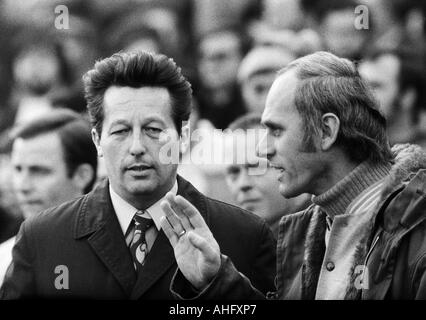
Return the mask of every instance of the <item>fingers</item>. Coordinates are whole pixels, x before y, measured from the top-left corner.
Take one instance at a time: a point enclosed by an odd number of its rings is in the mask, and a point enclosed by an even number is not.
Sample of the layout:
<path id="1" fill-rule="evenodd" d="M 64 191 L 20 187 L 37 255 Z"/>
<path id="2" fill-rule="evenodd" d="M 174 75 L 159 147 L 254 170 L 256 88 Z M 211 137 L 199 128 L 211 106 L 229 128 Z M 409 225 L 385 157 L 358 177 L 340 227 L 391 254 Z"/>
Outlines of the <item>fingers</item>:
<path id="1" fill-rule="evenodd" d="M 194 228 L 190 222 L 188 218 L 182 211 L 179 205 L 176 203 L 174 194 L 168 193 L 166 196 L 166 200 L 168 201 L 171 208 L 180 220 L 181 224 L 185 230 L 190 230 Z"/>
<path id="2" fill-rule="evenodd" d="M 172 226 L 170 224 L 165 216 L 161 218 L 161 225 L 164 232 L 168 238 L 173 248 L 174 248 L 179 239 L 178 238 L 178 237 L 174 231 Z"/>
<path id="3" fill-rule="evenodd" d="M 195 228 L 208 228 L 203 218 L 199 212 L 189 201 L 182 197 L 182 196 L 179 195 L 174 198 L 176 206 L 180 208 L 180 211 L 184 213 L 184 214 L 188 219 L 190 224 Z"/>
<path id="4" fill-rule="evenodd" d="M 165 216 L 168 221 L 169 224 L 174 232 L 179 236 L 182 232 L 186 230 L 182 225 L 180 220 L 176 215 L 174 211 L 171 207 L 169 202 L 167 201 L 163 201 L 160 205 L 164 212 L 165 212 L 166 216 Z"/>

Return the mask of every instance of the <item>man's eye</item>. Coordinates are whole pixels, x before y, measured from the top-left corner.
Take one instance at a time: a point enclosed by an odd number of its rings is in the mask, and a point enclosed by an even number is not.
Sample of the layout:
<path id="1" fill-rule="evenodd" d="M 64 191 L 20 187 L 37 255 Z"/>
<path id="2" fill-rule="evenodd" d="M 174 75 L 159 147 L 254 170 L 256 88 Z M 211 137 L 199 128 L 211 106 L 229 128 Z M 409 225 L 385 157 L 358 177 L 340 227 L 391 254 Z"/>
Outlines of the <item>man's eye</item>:
<path id="1" fill-rule="evenodd" d="M 228 176 L 232 179 L 235 179 L 236 177 L 240 172 L 240 168 L 236 167 L 230 167 L 232 168 L 228 168 L 227 171 Z"/>
<path id="2" fill-rule="evenodd" d="M 275 137 L 279 137 L 281 135 L 282 131 L 282 129 L 276 128 L 272 129 L 269 130 L 269 131 L 271 135 Z"/>
<path id="3" fill-rule="evenodd" d="M 153 127 L 147 127 L 144 129 L 148 136 L 155 137 L 153 138 L 158 138 L 161 133 L 163 130 L 159 128 Z"/>
<path id="4" fill-rule="evenodd" d="M 116 130 L 114 130 L 110 133 L 112 134 L 115 135 L 124 134 L 122 133 L 127 133 L 128 131 L 128 129 L 120 129 Z"/>

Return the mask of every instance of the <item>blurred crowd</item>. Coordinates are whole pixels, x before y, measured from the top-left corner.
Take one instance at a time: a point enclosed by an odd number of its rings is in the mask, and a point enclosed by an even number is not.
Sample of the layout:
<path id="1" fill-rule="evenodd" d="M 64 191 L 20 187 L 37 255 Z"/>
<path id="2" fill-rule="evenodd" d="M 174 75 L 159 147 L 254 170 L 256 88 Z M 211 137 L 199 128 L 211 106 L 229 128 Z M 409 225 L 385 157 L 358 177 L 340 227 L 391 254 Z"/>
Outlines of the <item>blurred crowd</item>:
<path id="1" fill-rule="evenodd" d="M 0 243 L 16 233 L 22 214 L 13 185 L 11 163 L 12 140 L 10 134 L 16 128 L 58 108 L 70 109 L 86 117 L 86 105 L 81 77 L 98 60 L 119 51 L 143 50 L 163 54 L 173 58 L 191 83 L 194 95 L 191 130 L 206 128 L 226 129 L 234 121 L 247 114 L 260 115 L 264 107 L 267 93 L 278 71 L 294 59 L 319 50 L 325 50 L 357 62 L 361 76 L 370 84 L 388 122 L 388 133 L 392 143 L 411 142 L 426 148 L 426 19 L 426 3 L 421 0 L 145 0 L 28 0 L 24 1 L 0 0 L 0 147 L 0 219 L 11 222 L 0 222 Z M 242 170 L 215 164 L 182 164 L 179 172 L 206 195 L 243 206 L 239 201 L 249 192 L 258 192 L 258 198 L 269 199 L 251 177 L 240 178 Z M 58 5 L 65 6 L 69 15 L 68 28 L 58 28 L 57 19 L 63 12 L 54 12 Z M 293 211 L 301 205 L 280 203 L 268 210 L 283 214 L 283 210 Z M 277 180 L 272 177 L 262 182 L 266 192 Z M 98 167 L 98 181 L 106 174 L 101 162 Z M 214 143 L 207 137 L 197 143 Z M 246 204 L 246 209 L 257 210 Z M 306 199 L 298 199 L 305 204 Z"/>

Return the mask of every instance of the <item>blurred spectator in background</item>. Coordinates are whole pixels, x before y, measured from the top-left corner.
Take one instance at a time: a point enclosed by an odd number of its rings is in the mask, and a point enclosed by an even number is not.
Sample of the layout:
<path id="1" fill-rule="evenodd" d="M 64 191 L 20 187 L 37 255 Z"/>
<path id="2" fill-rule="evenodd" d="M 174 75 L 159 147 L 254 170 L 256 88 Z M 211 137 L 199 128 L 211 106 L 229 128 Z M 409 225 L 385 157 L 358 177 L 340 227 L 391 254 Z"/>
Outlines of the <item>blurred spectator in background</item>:
<path id="1" fill-rule="evenodd" d="M 367 53 L 364 59 L 359 65 L 359 71 L 361 75 L 370 85 L 383 113 L 387 120 L 387 129 L 389 138 L 391 144 L 408 142 L 420 144 L 426 146 L 425 128 L 420 127 L 421 114 L 425 112 L 426 108 L 426 95 L 425 66 L 424 56 L 420 56 L 416 53 L 398 50 L 374 49 Z"/>
<path id="2" fill-rule="evenodd" d="M 192 0 L 193 21 L 194 37 L 199 38 L 215 30 L 222 29 L 230 26 L 231 25 L 244 25 L 248 11 L 259 11 L 259 0 L 229 0 L 225 1 L 209 0 Z"/>
<path id="3" fill-rule="evenodd" d="M 12 64 L 13 78 L 13 84 L 11 102 L 16 111 L 14 123 L 18 124 L 26 122 L 51 110 L 53 107 L 51 96 L 55 91 L 66 86 L 70 83 L 69 75 L 65 60 L 57 44 L 53 41 L 43 38 L 40 34 L 44 30 L 38 30 L 36 33 L 29 33 L 25 32 L 18 36 L 17 42 L 20 48 Z"/>
<path id="4" fill-rule="evenodd" d="M 286 29 L 296 31 L 300 31 L 304 27 L 305 23 L 305 13 L 302 4 L 300 0 L 263 0 L 263 18 L 268 25 L 273 28 L 278 29 Z"/>
<path id="5" fill-rule="evenodd" d="M 200 118 L 209 120 L 215 128 L 224 129 L 235 119 L 246 112 L 237 83 L 237 71 L 245 51 L 244 42 L 237 30 L 230 29 L 218 30 L 203 36 L 199 43 L 199 58 L 198 63 L 199 87 L 194 89 L 194 93 L 199 104 L 199 110 Z"/>
<path id="6" fill-rule="evenodd" d="M 249 112 L 262 113 L 265 106 L 266 98 L 268 92 L 279 70 L 296 58 L 291 52 L 281 47 L 275 46 L 267 46 L 263 47 L 256 47 L 249 51 L 242 61 L 239 67 L 237 76 L 239 85 L 240 85 L 244 104 L 246 108 Z"/>
<path id="7" fill-rule="evenodd" d="M 155 29 L 151 27 L 142 20 L 132 20 L 125 16 L 124 19 L 120 19 L 117 23 L 117 25 L 114 24 L 108 32 L 110 35 L 109 47 L 110 47 L 109 51 L 112 53 L 120 51 L 145 51 L 153 53 L 159 53 L 163 51 L 163 45 L 161 41 L 159 33 Z"/>
<path id="8" fill-rule="evenodd" d="M 32 216 L 46 209 L 78 197 L 90 191 L 96 178 L 97 162 L 97 152 L 91 138 L 90 125 L 77 114 L 69 110 L 56 110 L 41 118 L 28 122 L 17 128 L 13 135 L 12 161 L 13 169 L 13 185 L 17 194 L 18 200 L 25 218 Z M 16 239 L 12 238 L 0 245 L 1 256 L 0 277 L 1 284 L 7 267 L 11 260 L 11 251 Z"/>
<path id="9" fill-rule="evenodd" d="M 276 239 L 278 234 L 279 221 L 283 216 L 301 211 L 309 207 L 311 195 L 303 194 L 296 197 L 287 199 L 282 196 L 279 191 L 279 183 L 277 179 L 275 170 L 269 167 L 262 167 L 258 164 L 252 164 L 248 161 L 245 163 L 234 163 L 227 165 L 226 172 L 226 181 L 236 204 L 244 209 L 251 211 L 266 220 Z M 228 128 L 232 130 L 244 131 L 247 135 L 247 130 L 251 129 L 256 130 L 264 129 L 261 123 L 261 116 L 257 114 L 247 114 L 234 121 Z M 255 148 L 258 142 L 248 143 L 246 151 L 247 159 L 252 159 L 256 152 Z M 261 138 L 261 135 L 253 135 Z M 244 138 L 249 139 L 249 135 Z M 233 149 L 228 151 L 232 153 Z M 254 147 L 250 150 L 250 146 Z"/>
<path id="10" fill-rule="evenodd" d="M 354 60 L 359 59 L 371 35 L 370 29 L 357 29 L 355 26 L 355 20 L 357 16 L 354 9 L 361 3 L 356 0 L 320 0 L 316 7 L 320 33 L 324 42 L 325 49 L 338 56 Z"/>
<path id="11" fill-rule="evenodd" d="M 298 57 L 317 51 L 322 49 L 322 42 L 321 38 L 314 28 L 314 22 L 313 15 L 309 14 L 306 6 L 302 0 L 264 0 L 260 2 L 260 14 L 257 21 L 255 20 L 249 21 L 250 25 L 247 26 L 248 32 L 255 46 L 272 45 L 277 46 L 281 46 L 287 50 L 289 50 Z"/>
<path id="12" fill-rule="evenodd" d="M 425 31 L 426 21 L 425 17 L 426 11 L 426 3 L 422 0 L 361 0 L 367 6 L 371 15 L 372 25 L 374 32 L 374 42 L 375 46 L 382 47 L 389 49 L 395 49 L 406 46 L 424 48 L 425 44 Z"/>
<path id="13" fill-rule="evenodd" d="M 104 6 L 97 8 L 103 12 L 101 19 L 101 26 L 100 38 L 107 40 L 103 42 L 104 54 L 109 55 L 119 51 L 133 51 L 138 50 L 165 54 L 173 59 L 181 66 L 183 73 L 191 79 L 195 77 L 196 69 L 194 62 L 195 53 L 193 49 L 193 32 L 191 26 L 191 0 L 182 0 L 178 1 L 170 0 L 147 0 L 143 1 L 134 1 L 127 4 L 119 6 L 114 10 L 105 10 Z"/>

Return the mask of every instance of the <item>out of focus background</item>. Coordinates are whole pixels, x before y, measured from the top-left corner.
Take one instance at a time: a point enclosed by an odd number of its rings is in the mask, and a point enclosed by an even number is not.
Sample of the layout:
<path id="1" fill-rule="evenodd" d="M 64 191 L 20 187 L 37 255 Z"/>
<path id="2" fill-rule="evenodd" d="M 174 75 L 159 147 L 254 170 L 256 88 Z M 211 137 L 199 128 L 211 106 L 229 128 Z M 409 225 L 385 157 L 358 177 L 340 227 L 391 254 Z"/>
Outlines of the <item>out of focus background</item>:
<path id="1" fill-rule="evenodd" d="M 46 113 L 55 108 L 68 108 L 83 114 L 86 110 L 81 79 L 83 74 L 92 67 L 95 61 L 121 50 L 143 50 L 165 54 L 174 59 L 193 86 L 194 98 L 191 129 L 202 128 L 226 129 L 233 120 L 249 112 L 262 113 L 266 96 L 277 71 L 298 57 L 320 50 L 326 50 L 357 62 L 361 74 L 371 86 L 387 119 L 389 135 L 392 143 L 414 142 L 426 148 L 426 92 L 425 87 L 426 1 L 422 0 L 145 0 L 0 0 L 0 209 L 15 217 L 20 217 L 10 180 L 10 132 L 16 126 Z M 180 167 L 180 173 L 207 195 L 229 202 L 233 202 L 224 182 L 224 170 L 220 164 L 203 165 L 185 164 Z M 201 142 L 215 145 L 212 137 L 207 137 Z M 98 169 L 100 178 L 105 174 L 101 164 Z"/>

